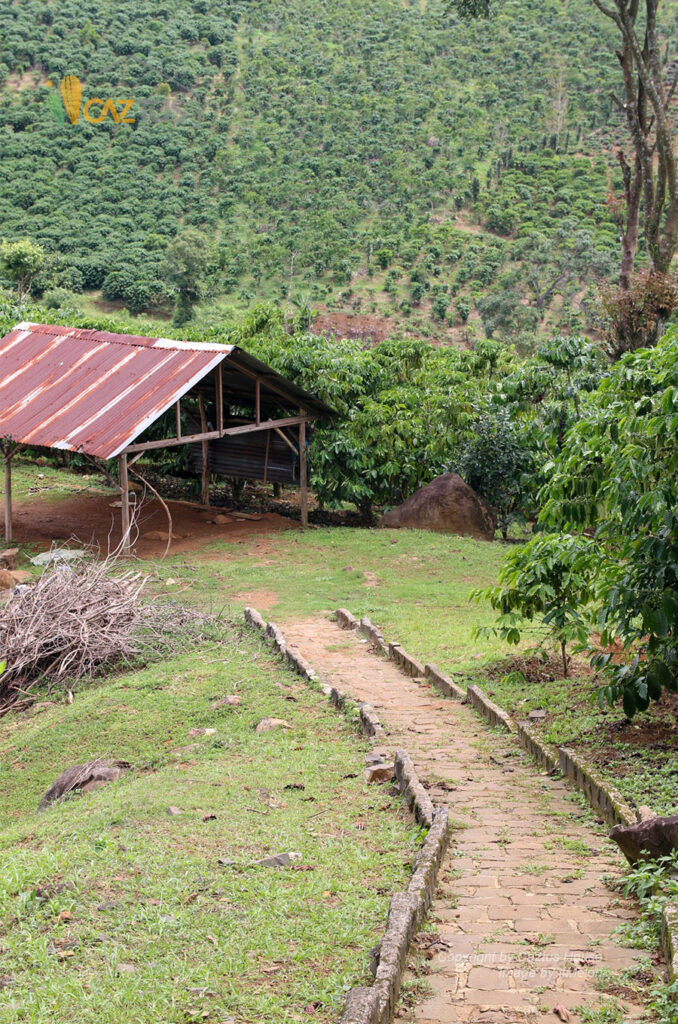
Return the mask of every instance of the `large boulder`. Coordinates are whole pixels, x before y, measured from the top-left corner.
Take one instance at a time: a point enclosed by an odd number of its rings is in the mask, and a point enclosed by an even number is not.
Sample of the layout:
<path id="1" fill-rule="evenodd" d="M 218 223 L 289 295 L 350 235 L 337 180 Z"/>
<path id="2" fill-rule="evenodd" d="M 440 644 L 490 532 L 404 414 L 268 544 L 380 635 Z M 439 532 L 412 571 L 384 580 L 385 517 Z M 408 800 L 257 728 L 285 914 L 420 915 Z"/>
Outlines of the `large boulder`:
<path id="1" fill-rule="evenodd" d="M 392 528 L 412 528 L 465 535 L 484 540 L 493 541 L 497 520 L 496 513 L 466 484 L 458 474 L 448 473 L 438 477 L 414 493 L 400 505 L 386 513 L 382 519 L 382 526 Z"/>
<path id="2" fill-rule="evenodd" d="M 667 856 L 678 850 L 678 815 L 671 816 L 657 816 L 628 826 L 618 825 L 611 829 L 610 837 L 620 848 L 630 863 L 634 865 L 644 860 Z"/>

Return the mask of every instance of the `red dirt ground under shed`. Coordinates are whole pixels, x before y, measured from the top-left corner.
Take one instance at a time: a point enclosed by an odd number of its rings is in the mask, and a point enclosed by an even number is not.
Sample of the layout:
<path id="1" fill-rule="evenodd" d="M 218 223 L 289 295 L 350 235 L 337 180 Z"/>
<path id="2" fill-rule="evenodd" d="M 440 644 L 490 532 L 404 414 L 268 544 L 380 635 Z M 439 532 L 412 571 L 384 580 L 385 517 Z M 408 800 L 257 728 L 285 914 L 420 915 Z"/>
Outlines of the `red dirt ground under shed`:
<path id="1" fill-rule="evenodd" d="M 121 515 L 119 498 L 112 492 L 108 494 L 83 495 L 42 502 L 34 499 L 15 502 L 13 512 L 14 542 L 36 545 L 46 550 L 56 541 L 98 545 L 103 552 L 115 547 L 121 540 Z M 171 554 L 199 549 L 216 540 L 232 543 L 245 542 L 253 536 L 300 528 L 297 523 L 274 513 L 263 513 L 240 519 L 241 512 L 228 516 L 225 509 L 208 509 L 203 506 L 186 502 L 167 501 L 173 522 Z M 147 498 L 141 506 L 137 518 L 139 535 L 133 547 L 136 556 L 146 559 L 162 557 L 167 547 L 168 521 L 165 511 L 157 498 Z M 227 514 L 228 522 L 214 523 L 215 517 Z"/>

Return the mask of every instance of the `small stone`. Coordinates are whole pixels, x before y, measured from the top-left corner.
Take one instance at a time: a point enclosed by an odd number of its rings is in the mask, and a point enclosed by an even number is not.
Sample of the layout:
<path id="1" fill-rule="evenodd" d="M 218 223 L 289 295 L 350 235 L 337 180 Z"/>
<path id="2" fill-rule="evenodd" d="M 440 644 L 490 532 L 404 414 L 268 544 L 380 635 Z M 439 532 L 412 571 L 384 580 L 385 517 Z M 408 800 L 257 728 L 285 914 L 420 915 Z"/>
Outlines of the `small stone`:
<path id="1" fill-rule="evenodd" d="M 46 710 L 55 706 L 54 702 L 48 701 L 44 701 L 32 705 L 31 710 L 33 714 L 38 714 Z"/>
<path id="2" fill-rule="evenodd" d="M 136 969 L 135 965 L 130 963 L 119 963 L 117 966 L 117 971 L 119 974 L 128 973 L 135 973 Z"/>
<path id="3" fill-rule="evenodd" d="M 57 779 L 44 795 L 39 805 L 39 810 L 43 811 L 49 806 L 56 803 L 69 792 L 77 791 L 87 793 L 119 779 L 124 772 L 131 767 L 128 762 L 117 761 L 111 762 L 98 759 L 83 765 L 76 765 L 65 770 Z"/>
<path id="4" fill-rule="evenodd" d="M 189 731 L 187 735 L 191 737 L 207 736 L 216 734 L 217 730 L 213 728 L 194 728 Z"/>
<path id="5" fill-rule="evenodd" d="M 0 552 L 0 567 L 9 570 L 16 570 L 18 566 L 19 550 L 18 548 L 12 548 L 10 549 L 6 549 Z"/>
<path id="6" fill-rule="evenodd" d="M 284 867 L 288 866 L 293 862 L 301 859 L 301 853 L 292 851 L 270 856 L 257 861 L 253 862 L 253 866 L 270 867 Z"/>
<path id="7" fill-rule="evenodd" d="M 10 590 L 14 589 L 16 582 L 11 571 L 0 568 L 0 589 L 6 590 Z"/>
<path id="8" fill-rule="evenodd" d="M 256 733 L 262 733 L 280 728 L 290 729 L 291 727 L 290 723 L 286 720 L 275 718 L 267 717 L 264 718 L 256 725 L 255 730 Z"/>
<path id="9" fill-rule="evenodd" d="M 167 809 L 167 814 L 170 816 L 178 816 L 182 813 L 180 809 L 176 806 L 170 805 Z"/>
<path id="10" fill-rule="evenodd" d="M 222 525 L 230 523 L 231 521 L 230 517 L 222 514 L 217 514 L 213 522 L 218 525 Z"/>
<path id="11" fill-rule="evenodd" d="M 27 582 L 32 579 L 32 573 L 26 570 L 18 570 L 9 570 L 10 574 L 13 578 L 16 583 L 19 584 Z"/>
<path id="12" fill-rule="evenodd" d="M 529 712 L 528 716 L 529 720 L 536 721 L 540 721 L 545 719 L 547 715 L 547 711 L 540 709 L 534 709 Z"/>
<path id="13" fill-rule="evenodd" d="M 168 578 L 165 585 L 168 587 L 175 586 L 177 585 L 177 581 L 173 578 Z"/>
<path id="14" fill-rule="evenodd" d="M 96 907 L 97 911 L 103 912 L 115 909 L 121 906 L 120 901 L 107 901 L 100 904 Z"/>
<path id="15" fill-rule="evenodd" d="M 237 706 L 241 703 L 241 697 L 238 695 L 228 695 L 226 697 L 216 700 L 211 704 L 211 708 L 214 710 L 220 707 Z"/>
<path id="16" fill-rule="evenodd" d="M 390 764 L 385 766 L 382 762 L 368 766 L 365 770 L 365 777 L 368 784 L 381 783 L 389 782 L 394 777 L 394 765 Z"/>

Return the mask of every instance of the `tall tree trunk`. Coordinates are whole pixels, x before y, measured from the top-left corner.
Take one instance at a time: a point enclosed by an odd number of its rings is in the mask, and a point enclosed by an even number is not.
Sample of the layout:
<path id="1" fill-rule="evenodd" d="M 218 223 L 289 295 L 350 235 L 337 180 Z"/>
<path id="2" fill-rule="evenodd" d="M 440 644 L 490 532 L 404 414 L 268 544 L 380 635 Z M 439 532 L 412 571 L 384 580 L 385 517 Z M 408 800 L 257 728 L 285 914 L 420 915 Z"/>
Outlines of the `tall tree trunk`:
<path id="1" fill-rule="evenodd" d="M 645 28 L 642 45 L 635 31 L 641 0 L 593 0 L 594 5 L 619 28 L 622 38 L 622 48 L 617 51 L 624 82 L 624 104 L 617 102 L 626 119 L 634 154 L 633 171 L 622 153 L 618 154 L 624 179 L 625 216 L 615 214 L 621 242 L 620 290 L 628 292 L 637 248 L 639 212 L 642 199 L 643 229 L 651 272 L 666 274 L 678 247 L 678 172 L 674 144 L 674 121 L 671 104 L 675 83 L 665 83 L 657 29 L 657 14 L 660 0 L 644 0 Z"/>

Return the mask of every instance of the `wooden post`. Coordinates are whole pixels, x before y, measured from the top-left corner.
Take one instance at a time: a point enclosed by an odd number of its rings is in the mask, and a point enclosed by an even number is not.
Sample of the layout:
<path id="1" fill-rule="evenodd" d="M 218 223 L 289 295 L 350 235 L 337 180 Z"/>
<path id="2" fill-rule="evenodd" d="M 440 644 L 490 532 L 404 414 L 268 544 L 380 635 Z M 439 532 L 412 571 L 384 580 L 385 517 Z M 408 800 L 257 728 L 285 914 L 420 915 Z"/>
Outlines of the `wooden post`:
<path id="1" fill-rule="evenodd" d="M 216 396 L 217 418 L 218 423 L 217 427 L 220 437 L 223 436 L 224 426 L 223 390 L 223 376 L 222 363 L 219 363 L 216 369 Z"/>
<path id="2" fill-rule="evenodd" d="M 181 413 L 180 400 L 176 402 L 175 408 L 176 428 L 176 437 L 178 440 L 182 438 L 181 429 Z"/>
<path id="3" fill-rule="evenodd" d="M 308 525 L 308 505 L 307 482 L 306 434 L 306 424 L 304 420 L 299 425 L 299 448 L 300 470 L 300 493 L 301 525 L 302 529 L 306 529 Z"/>
<path id="4" fill-rule="evenodd" d="M 255 421 L 258 426 L 261 421 L 261 383 L 259 378 L 257 378 L 255 384 Z"/>
<path id="5" fill-rule="evenodd" d="M 5 526 L 5 542 L 12 542 L 12 493 L 11 462 L 12 454 L 8 453 L 4 457 L 4 504 Z"/>
<path id="6" fill-rule="evenodd" d="M 129 489 L 127 458 L 126 453 L 122 453 L 118 458 L 119 483 L 121 492 L 122 543 L 121 544 L 123 557 L 129 557 L 131 553 L 130 532 Z"/>
<path id="7" fill-rule="evenodd" d="M 202 463 L 201 472 L 201 499 L 203 504 L 209 506 L 209 443 L 206 439 L 201 442 Z M 207 420 L 205 408 L 204 396 L 201 392 L 199 395 L 199 407 L 201 423 L 201 433 L 207 433 Z"/>

